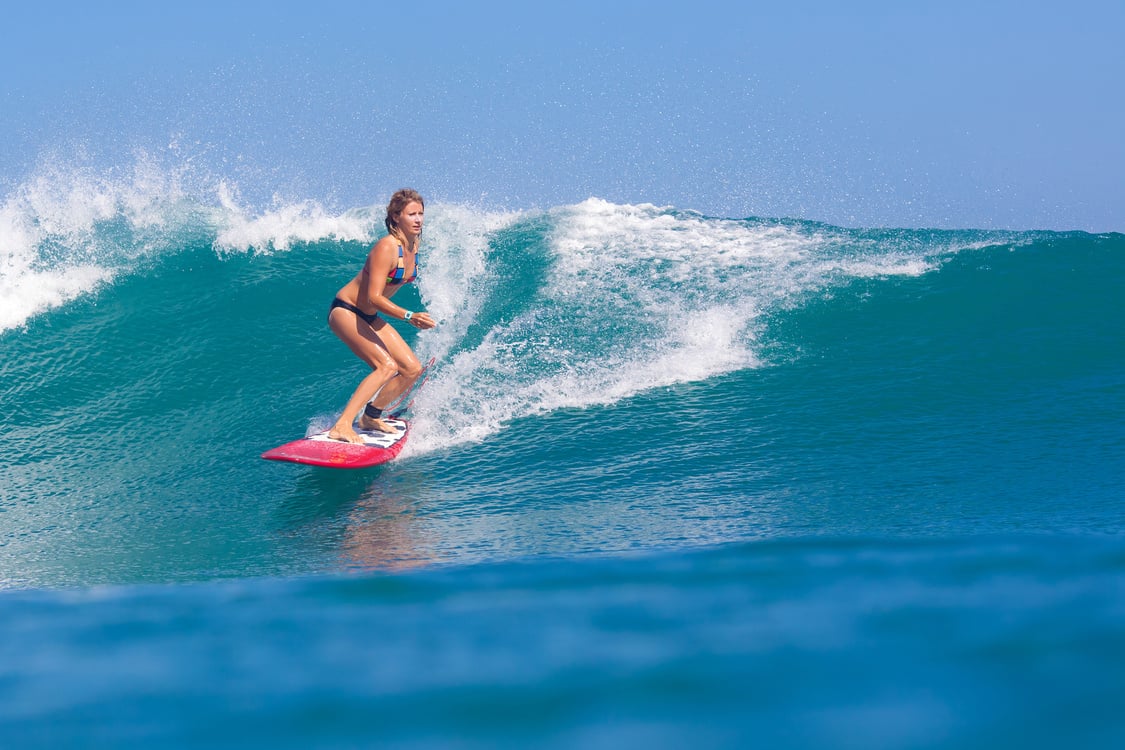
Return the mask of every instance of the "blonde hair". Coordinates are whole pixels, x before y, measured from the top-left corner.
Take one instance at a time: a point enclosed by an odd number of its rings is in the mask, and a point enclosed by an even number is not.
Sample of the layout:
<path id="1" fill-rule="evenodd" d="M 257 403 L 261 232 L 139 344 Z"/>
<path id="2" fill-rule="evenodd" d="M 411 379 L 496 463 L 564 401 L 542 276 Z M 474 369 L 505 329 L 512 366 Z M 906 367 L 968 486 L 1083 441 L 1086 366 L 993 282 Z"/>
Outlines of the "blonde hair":
<path id="1" fill-rule="evenodd" d="M 388 232 L 404 242 L 405 239 L 397 225 L 397 217 L 406 207 L 410 202 L 417 202 L 424 207 L 424 200 L 418 192 L 412 189 L 406 188 L 399 190 L 393 194 L 387 207 L 385 222 Z"/>

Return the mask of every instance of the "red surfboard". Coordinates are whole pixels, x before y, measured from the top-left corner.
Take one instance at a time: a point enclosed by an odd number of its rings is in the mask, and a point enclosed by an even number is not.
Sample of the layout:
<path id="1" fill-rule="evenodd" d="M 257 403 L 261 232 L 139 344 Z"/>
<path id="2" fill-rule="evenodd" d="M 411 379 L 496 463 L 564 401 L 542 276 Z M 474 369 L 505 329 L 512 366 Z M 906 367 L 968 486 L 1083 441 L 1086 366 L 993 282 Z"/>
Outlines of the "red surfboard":
<path id="1" fill-rule="evenodd" d="M 356 431 L 363 439 L 364 443 L 349 443 L 329 438 L 327 430 L 274 448 L 262 454 L 263 459 L 334 468 L 367 468 L 385 463 L 396 457 L 404 447 L 409 431 L 409 425 L 405 420 L 384 418 L 384 422 L 396 430 L 392 433 Z"/>

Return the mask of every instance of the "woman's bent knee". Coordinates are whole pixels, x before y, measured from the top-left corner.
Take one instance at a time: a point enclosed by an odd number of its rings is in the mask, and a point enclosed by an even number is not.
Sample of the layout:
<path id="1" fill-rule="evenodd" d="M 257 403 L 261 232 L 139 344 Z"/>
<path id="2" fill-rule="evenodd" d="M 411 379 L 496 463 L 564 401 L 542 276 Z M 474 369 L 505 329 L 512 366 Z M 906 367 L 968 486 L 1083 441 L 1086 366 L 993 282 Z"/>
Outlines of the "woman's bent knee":
<path id="1" fill-rule="evenodd" d="M 398 374 L 399 370 L 397 363 L 391 357 L 370 357 L 366 359 L 368 364 L 374 371 L 389 372 L 392 377 Z"/>

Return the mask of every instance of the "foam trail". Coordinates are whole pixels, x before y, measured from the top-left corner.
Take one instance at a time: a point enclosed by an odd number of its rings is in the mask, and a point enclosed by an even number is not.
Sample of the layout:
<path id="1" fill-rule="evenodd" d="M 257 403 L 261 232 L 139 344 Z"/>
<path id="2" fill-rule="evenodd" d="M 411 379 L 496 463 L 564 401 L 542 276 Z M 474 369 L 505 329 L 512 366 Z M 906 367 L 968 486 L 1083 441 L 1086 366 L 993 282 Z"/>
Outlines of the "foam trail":
<path id="1" fill-rule="evenodd" d="M 469 326 L 480 318 L 488 287 L 494 282 L 489 273 L 490 239 L 498 232 L 511 226 L 521 219 L 522 214 L 515 212 L 491 212 L 464 206 L 438 204 L 431 207 L 424 232 L 419 258 L 422 281 L 419 285 L 425 307 L 440 325 L 420 341 L 420 349 L 425 355 L 443 358 L 463 339 Z"/>
<path id="2" fill-rule="evenodd" d="M 629 206 L 592 199 L 536 217 L 525 213 L 523 220 L 545 219 L 550 229 L 544 241 L 550 269 L 533 305 L 510 320 L 493 325 L 480 343 L 444 358 L 430 384 L 415 419 L 418 438 L 408 450 L 423 451 L 487 437 L 513 419 L 559 409 L 612 403 L 650 389 L 705 379 L 714 375 L 761 364 L 757 346 L 764 311 L 798 303 L 804 296 L 857 278 L 922 274 L 936 267 L 938 257 L 950 248 L 901 248 L 885 242 L 867 242 L 850 231 L 799 223 L 720 220 L 648 205 Z M 481 317 L 481 300 L 488 296 L 476 274 L 483 268 L 520 261 L 512 257 L 484 257 L 479 238 L 469 260 L 447 265 L 436 299 L 455 299 L 460 332 Z"/>

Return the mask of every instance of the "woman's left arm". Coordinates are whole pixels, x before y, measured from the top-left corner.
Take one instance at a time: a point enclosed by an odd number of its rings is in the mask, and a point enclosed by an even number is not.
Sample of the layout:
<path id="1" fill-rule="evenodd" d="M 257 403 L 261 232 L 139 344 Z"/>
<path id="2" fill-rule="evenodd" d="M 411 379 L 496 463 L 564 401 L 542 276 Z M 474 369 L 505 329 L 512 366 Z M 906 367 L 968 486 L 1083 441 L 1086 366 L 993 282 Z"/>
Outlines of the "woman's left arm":
<path id="1" fill-rule="evenodd" d="M 406 321 L 415 327 L 421 329 L 433 328 L 436 324 L 426 312 L 411 312 L 391 301 L 390 297 L 397 291 L 398 287 L 391 287 L 389 295 L 386 280 L 397 266 L 397 245 L 393 237 L 388 236 L 376 243 L 369 254 L 365 269 L 368 278 L 367 296 L 371 306 L 388 317 Z"/>

